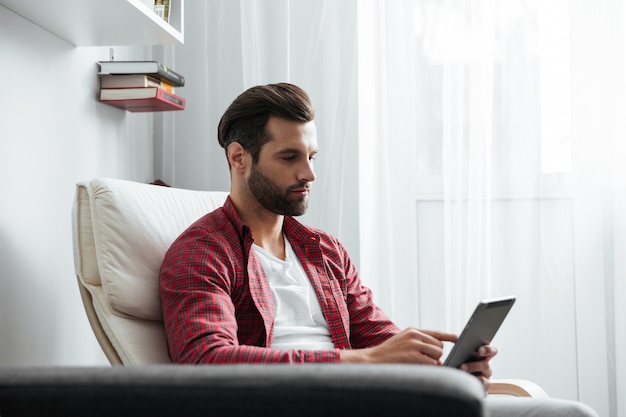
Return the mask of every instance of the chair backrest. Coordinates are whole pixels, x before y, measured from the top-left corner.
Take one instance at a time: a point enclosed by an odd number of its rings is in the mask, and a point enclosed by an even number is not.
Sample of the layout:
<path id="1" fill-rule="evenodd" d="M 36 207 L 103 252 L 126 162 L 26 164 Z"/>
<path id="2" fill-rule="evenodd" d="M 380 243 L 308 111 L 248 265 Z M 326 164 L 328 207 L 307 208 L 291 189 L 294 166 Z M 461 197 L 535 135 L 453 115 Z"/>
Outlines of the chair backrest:
<path id="1" fill-rule="evenodd" d="M 77 184 L 75 199 L 73 207 L 73 233 L 75 269 L 81 296 L 90 324 L 106 356 L 112 364 L 170 363 L 162 319 L 159 292 L 159 269 L 165 253 L 173 241 L 194 221 L 223 204 L 228 194 L 224 192 L 194 191 L 113 179 L 99 178 Z"/>

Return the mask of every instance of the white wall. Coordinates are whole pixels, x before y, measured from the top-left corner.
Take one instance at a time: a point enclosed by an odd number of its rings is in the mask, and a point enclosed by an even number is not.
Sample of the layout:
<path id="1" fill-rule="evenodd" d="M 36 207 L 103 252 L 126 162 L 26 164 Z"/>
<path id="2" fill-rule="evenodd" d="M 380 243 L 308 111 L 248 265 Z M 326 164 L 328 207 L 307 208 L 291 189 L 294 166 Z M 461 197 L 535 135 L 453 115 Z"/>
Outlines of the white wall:
<path id="1" fill-rule="evenodd" d="M 129 113 L 97 102 L 97 60 L 108 60 L 109 48 L 93 47 L 76 48 L 0 5 L 0 74 L 2 97 L 0 101 L 0 365 L 106 364 L 106 360 L 92 334 L 82 307 L 74 275 L 70 216 L 76 181 L 103 176 L 147 182 L 153 180 L 152 115 Z M 116 48 L 116 59 L 132 58 L 137 59 L 149 58 L 150 47 Z"/>

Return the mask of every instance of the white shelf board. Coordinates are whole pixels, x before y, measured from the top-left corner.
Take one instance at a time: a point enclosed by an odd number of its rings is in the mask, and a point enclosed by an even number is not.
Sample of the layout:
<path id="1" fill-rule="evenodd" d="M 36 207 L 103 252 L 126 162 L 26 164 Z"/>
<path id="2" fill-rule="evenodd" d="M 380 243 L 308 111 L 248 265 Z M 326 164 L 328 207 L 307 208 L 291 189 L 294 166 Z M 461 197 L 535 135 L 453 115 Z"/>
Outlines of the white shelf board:
<path id="1" fill-rule="evenodd" d="M 46 2 L 39 0 L 0 0 L 0 5 L 4 6 L 55 35 L 77 46 L 114 46 L 167 44 L 184 43 L 184 0 L 173 0 L 170 19 L 171 25 L 163 21 L 142 0 L 56 0 L 52 2 Z"/>

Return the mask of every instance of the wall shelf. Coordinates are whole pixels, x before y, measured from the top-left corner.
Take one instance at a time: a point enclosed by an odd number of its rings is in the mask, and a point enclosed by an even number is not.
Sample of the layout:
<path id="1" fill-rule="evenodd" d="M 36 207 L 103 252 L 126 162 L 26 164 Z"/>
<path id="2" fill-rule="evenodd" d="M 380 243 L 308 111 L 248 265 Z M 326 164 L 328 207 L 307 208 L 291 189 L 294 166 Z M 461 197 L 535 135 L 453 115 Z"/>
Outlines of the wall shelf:
<path id="1" fill-rule="evenodd" d="M 55 35 L 76 46 L 124 46 L 137 45 L 184 44 L 184 0 L 171 0 L 169 25 L 155 14 L 150 6 L 153 2 L 146 0 L 57 0 L 50 2 L 15 0 L 0 0 L 0 4 Z"/>

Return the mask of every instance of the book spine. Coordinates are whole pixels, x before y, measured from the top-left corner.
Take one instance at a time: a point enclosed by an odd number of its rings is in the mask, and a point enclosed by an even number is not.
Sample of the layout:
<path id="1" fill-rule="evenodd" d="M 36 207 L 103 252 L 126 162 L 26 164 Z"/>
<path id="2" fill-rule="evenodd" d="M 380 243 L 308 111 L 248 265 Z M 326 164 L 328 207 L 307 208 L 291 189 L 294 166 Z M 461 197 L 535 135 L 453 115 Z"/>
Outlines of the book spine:
<path id="1" fill-rule="evenodd" d="M 173 85 L 174 84 L 168 83 L 170 82 L 161 81 L 159 85 L 155 85 L 171 93 L 175 93 L 175 89 Z"/>
<path id="2" fill-rule="evenodd" d="M 163 0 L 156 0 L 154 3 L 154 12 L 162 19 L 164 19 L 165 15 L 165 5 L 163 4 Z"/>
<path id="3" fill-rule="evenodd" d="M 175 93 L 175 89 L 172 83 L 148 75 L 141 75 L 138 77 L 134 75 L 100 75 L 100 82 L 101 88 L 126 88 L 149 87 L 160 87 L 172 93 Z"/>
<path id="4" fill-rule="evenodd" d="M 170 82 L 176 86 L 180 86 L 180 87 L 184 86 L 185 80 L 183 76 L 168 68 L 162 64 L 158 62 L 158 67 L 157 74 L 161 77 Z"/>
<path id="5" fill-rule="evenodd" d="M 174 85 L 170 83 L 170 82 L 154 78 L 149 76 L 145 76 L 145 82 L 144 86 L 147 87 L 158 87 L 163 89 L 171 93 L 175 93 Z"/>
<path id="6" fill-rule="evenodd" d="M 155 0 L 154 3 L 154 12 L 162 19 L 166 22 L 169 22 L 169 5 L 170 1 L 168 0 Z"/>
<path id="7" fill-rule="evenodd" d="M 185 105 L 185 100 L 181 97 L 172 94 L 158 87 L 157 92 L 157 97 L 161 99 L 162 100 L 169 102 L 173 104 L 181 109 L 184 109 Z"/>

